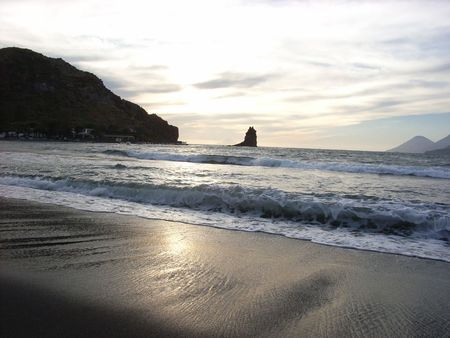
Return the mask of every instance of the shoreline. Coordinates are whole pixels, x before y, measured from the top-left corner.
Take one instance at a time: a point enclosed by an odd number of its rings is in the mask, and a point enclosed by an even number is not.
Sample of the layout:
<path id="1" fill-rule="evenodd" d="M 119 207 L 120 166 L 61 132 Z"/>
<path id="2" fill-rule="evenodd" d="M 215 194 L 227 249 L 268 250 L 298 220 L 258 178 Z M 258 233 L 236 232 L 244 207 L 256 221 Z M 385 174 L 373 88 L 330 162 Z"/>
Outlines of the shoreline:
<path id="1" fill-rule="evenodd" d="M 316 242 L 312 240 L 302 238 L 292 237 L 282 234 L 259 230 L 252 231 L 235 228 L 225 228 L 220 226 L 196 224 L 180 220 L 181 221 L 144 217 L 146 216 L 133 215 L 116 213 L 108 211 L 96 211 L 85 209 L 79 209 L 60 204 L 53 203 L 44 201 L 45 202 L 38 202 L 21 198 L 13 198 L 0 196 L 0 200 L 3 198 L 7 199 L 18 200 L 26 202 L 46 204 L 56 206 L 72 209 L 78 211 L 99 214 L 106 214 L 104 215 L 113 214 L 128 217 L 133 217 L 144 220 L 158 222 L 167 222 L 177 224 L 181 224 L 198 227 L 205 227 L 222 230 L 243 233 L 252 233 L 272 236 L 310 243 L 316 245 L 342 249 L 382 254 L 391 255 L 402 257 L 406 257 L 424 260 L 436 261 L 450 264 L 450 260 L 448 261 L 438 258 L 422 257 L 422 256 L 383 251 L 378 251 L 374 249 L 369 249 L 357 248 L 349 246 Z"/>
<path id="2" fill-rule="evenodd" d="M 46 200 L 38 201 L 35 198 L 29 199 L 18 197 L 11 197 L 7 194 L 2 196 L 0 194 L 0 198 L 15 199 L 33 203 L 42 203 L 52 205 L 57 205 L 62 207 L 85 212 L 112 214 L 139 218 L 145 220 L 160 222 L 158 221 L 167 222 L 180 223 L 188 225 L 213 228 L 231 231 L 244 232 L 259 233 L 274 236 L 278 236 L 289 239 L 303 241 L 318 245 L 322 245 L 337 248 L 348 249 L 367 252 L 381 253 L 408 257 L 450 263 L 450 257 L 446 260 L 445 258 L 441 258 L 435 255 L 434 257 L 426 256 L 422 256 L 418 254 L 403 252 L 388 251 L 387 249 L 382 247 L 380 248 L 374 249 L 367 247 L 352 246 L 347 244 L 331 243 L 322 242 L 311 239 L 293 236 L 289 236 L 289 234 L 272 232 L 261 230 L 253 230 L 234 228 L 212 224 L 204 224 L 179 220 L 166 219 L 154 217 L 147 217 L 143 215 L 138 215 L 123 213 L 117 213 L 113 211 L 96 210 L 80 207 L 77 208 L 63 203 L 57 203 Z M 366 235 L 373 236 L 382 236 L 382 233 L 375 233 L 367 232 Z M 403 237 L 399 236 L 400 241 Z"/>
<path id="3" fill-rule="evenodd" d="M 1 198 L 0 282 L 2 295 L 8 301 L 1 304 L 2 328 L 8 337 L 73 335 L 94 336 L 220 336 L 234 337 L 347 336 L 427 336 L 444 337 L 448 332 L 450 305 L 450 270 L 446 262 L 328 246 L 263 233 L 235 231 L 173 222 L 150 220 L 132 216 L 84 211 L 48 204 Z"/>
<path id="4" fill-rule="evenodd" d="M 110 142 L 103 140 L 93 140 L 73 139 L 69 139 L 65 140 L 61 139 L 52 139 L 40 138 L 32 139 L 10 138 L 0 138 L 0 141 L 11 142 L 35 142 L 39 143 L 43 142 L 58 143 L 72 143 L 79 144 L 77 143 L 92 144 L 127 144 L 150 145 L 189 145 L 184 141 L 179 141 L 172 143 L 162 143 L 140 142 L 133 142 L 129 141 L 123 142 L 110 141 Z"/>

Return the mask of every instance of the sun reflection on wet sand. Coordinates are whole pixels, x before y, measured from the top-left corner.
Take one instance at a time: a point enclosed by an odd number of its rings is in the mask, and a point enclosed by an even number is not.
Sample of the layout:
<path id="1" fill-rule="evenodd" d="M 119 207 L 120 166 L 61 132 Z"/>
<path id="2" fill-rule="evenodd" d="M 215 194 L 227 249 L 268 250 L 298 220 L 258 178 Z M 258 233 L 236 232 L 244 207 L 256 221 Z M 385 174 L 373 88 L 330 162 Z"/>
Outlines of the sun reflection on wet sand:
<path id="1" fill-rule="evenodd" d="M 180 255 L 184 255 L 188 254 L 191 248 L 191 244 L 185 236 L 181 233 L 173 229 L 168 229 L 164 232 L 167 250 L 167 252 L 176 256 Z"/>

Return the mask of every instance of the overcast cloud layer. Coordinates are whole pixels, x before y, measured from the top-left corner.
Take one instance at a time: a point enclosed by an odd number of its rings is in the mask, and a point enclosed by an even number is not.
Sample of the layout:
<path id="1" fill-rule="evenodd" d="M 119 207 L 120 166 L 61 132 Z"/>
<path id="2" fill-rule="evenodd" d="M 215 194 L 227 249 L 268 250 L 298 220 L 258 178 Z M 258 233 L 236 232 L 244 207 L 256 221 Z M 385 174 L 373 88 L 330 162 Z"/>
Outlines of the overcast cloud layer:
<path id="1" fill-rule="evenodd" d="M 417 133 L 421 135 L 420 125 L 408 124 L 407 116 L 426 115 L 430 124 L 437 124 L 425 135 L 435 140 L 450 133 L 442 124 L 442 115 L 450 122 L 450 99 L 450 1 L 164 1 L 58 0 L 0 0 L 0 47 L 13 46 L 26 47 L 53 57 L 61 57 L 81 69 L 91 71 L 103 79 L 106 86 L 123 97 L 140 104 L 150 112 L 158 114 L 180 128 L 182 139 L 192 143 L 230 144 L 238 142 L 249 125 L 254 125 L 258 131 L 260 144 L 270 146 L 321 147 L 383 150 Z M 395 122 L 395 127 L 377 131 L 378 138 L 358 136 L 353 132 L 377 120 L 396 121 L 400 118 L 405 124 Z M 341 136 L 344 129 L 349 137 Z"/>

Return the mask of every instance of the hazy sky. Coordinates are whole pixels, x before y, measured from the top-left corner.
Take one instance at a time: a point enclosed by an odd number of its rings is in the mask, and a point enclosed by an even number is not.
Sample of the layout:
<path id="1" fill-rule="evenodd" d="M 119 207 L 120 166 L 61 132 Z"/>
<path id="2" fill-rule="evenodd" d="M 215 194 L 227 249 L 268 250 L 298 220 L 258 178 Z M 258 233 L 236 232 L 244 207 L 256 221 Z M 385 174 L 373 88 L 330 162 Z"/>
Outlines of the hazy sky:
<path id="1" fill-rule="evenodd" d="M 26 47 L 53 57 L 61 57 L 81 69 L 93 72 L 102 79 L 107 87 L 122 97 L 142 105 L 147 111 L 157 114 L 180 128 L 180 138 L 190 143 L 230 144 L 240 141 L 249 125 L 257 128 L 259 145 L 385 150 L 419 133 L 436 141 L 450 133 L 450 1 L 293 1 L 285 0 L 211 1 L 23 0 L 0 0 L 0 47 L 13 46 Z"/>

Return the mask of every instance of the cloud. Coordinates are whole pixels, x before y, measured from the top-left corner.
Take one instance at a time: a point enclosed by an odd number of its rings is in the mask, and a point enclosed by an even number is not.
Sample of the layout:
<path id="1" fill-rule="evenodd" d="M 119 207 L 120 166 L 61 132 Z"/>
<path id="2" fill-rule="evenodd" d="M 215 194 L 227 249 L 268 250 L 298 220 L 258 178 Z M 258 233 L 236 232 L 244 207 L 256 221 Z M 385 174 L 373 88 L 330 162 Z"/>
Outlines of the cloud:
<path id="1" fill-rule="evenodd" d="M 243 0 L 245 1 L 241 1 L 246 5 L 265 5 L 272 6 L 276 7 L 293 5 L 298 4 L 309 4 L 307 3 L 311 1 L 309 0 Z"/>
<path id="2" fill-rule="evenodd" d="M 102 55 L 95 54 L 91 54 L 85 53 L 87 54 L 82 54 L 78 55 L 74 54 L 62 55 L 55 56 L 63 59 L 67 62 L 69 63 L 92 62 L 98 62 L 105 61 L 109 60 L 109 58 Z"/>
<path id="3" fill-rule="evenodd" d="M 334 63 L 326 62 L 316 61 L 308 60 L 304 60 L 306 61 L 302 61 L 306 64 L 318 67 L 329 68 L 335 67 L 337 65 Z"/>
<path id="4" fill-rule="evenodd" d="M 112 76 L 103 75 L 98 77 L 104 82 L 105 87 L 114 92 L 115 91 L 119 90 L 124 87 L 125 87 L 127 83 L 121 79 L 120 78 L 116 78 Z"/>
<path id="5" fill-rule="evenodd" d="M 351 63 L 350 65 L 355 68 L 363 69 L 374 70 L 379 70 L 380 68 L 378 66 L 364 63 L 357 62 L 355 63 Z"/>
<path id="6" fill-rule="evenodd" d="M 130 49 L 136 49 L 144 47 L 145 45 L 141 43 L 133 42 L 129 39 L 119 38 L 110 38 L 98 35 L 86 34 L 78 35 L 73 36 L 73 39 L 90 43 L 99 45 L 105 47 L 111 48 Z"/>
<path id="7" fill-rule="evenodd" d="M 146 94 L 161 94 L 177 92 L 181 91 L 182 87 L 176 84 L 155 84 L 146 88 L 141 86 L 137 87 L 118 87 L 113 90 L 117 91 L 121 96 L 131 97 L 135 97 L 139 95 Z"/>
<path id="8" fill-rule="evenodd" d="M 446 88 L 450 86 L 450 82 L 446 81 L 438 81 L 428 80 L 418 79 L 414 79 L 409 82 L 410 85 L 414 87 L 437 89 Z M 449 66 L 449 71 L 450 69 L 450 64 Z"/>
<path id="9" fill-rule="evenodd" d="M 285 101 L 289 102 L 298 103 L 312 101 L 318 101 L 363 98 L 375 98 L 380 96 L 387 97 L 397 93 L 398 97 L 403 97 L 405 102 L 410 102 L 414 100 L 414 98 L 427 97 L 423 95 L 418 95 L 415 93 L 413 97 L 408 97 L 406 92 L 414 90 L 433 90 L 435 96 L 440 96 L 440 93 L 434 91 L 440 89 L 445 89 L 450 87 L 450 82 L 446 81 L 435 81 L 419 79 L 414 79 L 414 78 L 404 82 L 386 83 L 381 83 L 375 86 L 367 88 L 363 90 L 349 91 L 342 93 L 310 93 L 284 98 Z"/>
<path id="10" fill-rule="evenodd" d="M 247 95 L 247 93 L 243 91 L 236 91 L 223 95 L 217 96 L 214 98 L 219 99 L 225 99 L 230 98 L 241 97 Z"/>
<path id="11" fill-rule="evenodd" d="M 219 74 L 219 76 L 213 79 L 207 81 L 194 84 L 193 86 L 200 89 L 207 89 L 230 88 L 248 88 L 253 87 L 267 81 L 273 77 L 273 75 L 256 75 L 240 73 L 230 72 L 226 72 Z"/>
<path id="12" fill-rule="evenodd" d="M 187 2 L 179 1 L 156 2 L 132 0 L 128 3 L 117 2 L 113 6 L 106 0 L 0 0 L 0 46 L 14 45 L 32 49 L 49 56 L 62 58 L 81 69 L 96 74 L 108 88 L 127 99 L 164 112 L 180 130 L 183 139 L 192 142 L 236 143 L 242 136 L 242 129 L 252 125 L 265 132 L 261 139 L 269 140 L 269 134 L 280 136 L 271 138 L 266 145 L 302 145 L 304 135 L 323 134 L 338 125 L 351 125 L 385 117 L 449 111 L 450 65 L 449 61 L 450 49 L 450 3 L 446 1 L 366 1 L 340 0 L 336 1 L 252 0 Z M 214 125 L 214 135 L 206 137 L 211 130 Z M 388 134 L 379 137 L 389 138 Z"/>
<path id="13" fill-rule="evenodd" d="M 154 72 L 165 71 L 169 69 L 168 65 L 156 64 L 154 65 L 143 65 L 137 66 L 139 65 L 130 65 L 128 68 L 131 70 L 145 71 Z"/>
<path id="14" fill-rule="evenodd" d="M 426 70 L 426 72 L 433 73 L 438 73 L 447 72 L 447 74 L 450 70 L 450 63 L 444 63 L 446 62 L 442 63 L 429 67 Z"/>
<path id="15" fill-rule="evenodd" d="M 158 108 L 166 107 L 171 106 L 181 106 L 185 104 L 187 102 L 181 101 L 156 101 L 144 102 L 136 101 L 135 103 L 139 104 L 141 106 L 145 107 L 150 110 L 152 110 Z"/>
<path id="16" fill-rule="evenodd" d="M 179 127 L 187 134 L 192 134 L 203 133 L 205 137 L 217 137 L 216 141 L 212 143 L 221 143 L 221 138 L 215 133 L 211 133 L 207 131 L 212 129 L 217 130 L 217 134 L 221 134 L 224 129 L 228 131 L 229 134 L 233 134 L 238 138 L 242 136 L 249 126 L 258 126 L 258 128 L 268 128 L 273 131 L 294 126 L 298 129 L 302 127 L 301 124 L 295 123 L 287 125 L 278 119 L 276 115 L 270 117 L 259 114 L 252 114 L 240 113 L 242 114 L 231 113 L 217 114 L 213 113 L 209 114 L 189 113 L 180 114 L 168 113 L 165 112 L 163 116 Z"/>
<path id="17" fill-rule="evenodd" d="M 166 93 L 177 92 L 181 90 L 182 88 L 180 85 L 176 84 L 171 84 L 167 83 L 169 84 L 156 84 L 152 86 L 145 88 L 140 87 L 133 90 L 127 89 L 124 90 L 130 91 L 136 93 Z"/>
<path id="18" fill-rule="evenodd" d="M 413 98 L 397 96 L 390 96 L 386 95 L 382 97 L 374 98 L 370 98 L 366 101 L 359 104 L 343 104 L 334 106 L 333 111 L 340 112 L 340 114 L 355 118 L 360 122 L 385 117 L 392 117 L 406 115 L 402 112 L 407 111 L 409 115 L 425 114 L 430 112 L 439 113 L 447 112 L 450 105 L 450 98 L 444 97 L 439 93 L 434 94 L 427 94 L 417 95 Z"/>
<path id="19" fill-rule="evenodd" d="M 168 68 L 162 65 L 139 66 L 133 65 L 125 68 L 122 73 L 126 76 L 120 76 L 117 70 L 107 71 L 100 69 L 96 71 L 96 67 L 91 65 L 86 69 L 89 71 L 97 75 L 103 82 L 106 87 L 118 95 L 131 99 L 140 95 L 153 94 L 165 94 L 179 92 L 183 90 L 183 86 L 179 84 L 169 82 L 163 72 Z"/>

